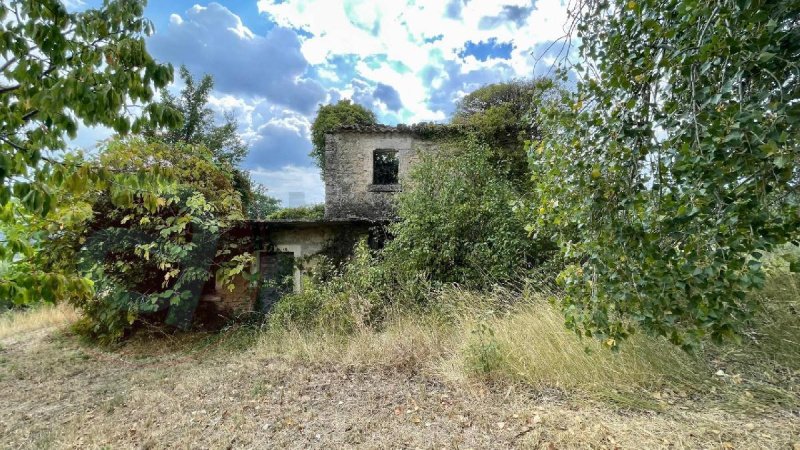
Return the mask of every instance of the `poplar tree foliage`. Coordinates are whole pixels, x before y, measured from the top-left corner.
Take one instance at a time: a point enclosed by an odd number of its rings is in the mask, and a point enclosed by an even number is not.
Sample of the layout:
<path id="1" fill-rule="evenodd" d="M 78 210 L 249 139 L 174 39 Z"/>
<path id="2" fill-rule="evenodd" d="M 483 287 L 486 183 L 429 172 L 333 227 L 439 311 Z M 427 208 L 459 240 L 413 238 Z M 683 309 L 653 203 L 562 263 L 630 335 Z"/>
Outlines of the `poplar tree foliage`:
<path id="1" fill-rule="evenodd" d="M 171 126 L 181 121 L 177 112 L 156 103 L 149 103 L 155 91 L 172 81 L 172 66 L 157 63 L 146 51 L 144 38 L 152 32 L 152 24 L 142 17 L 145 2 L 140 0 L 106 0 L 100 8 L 71 13 L 58 0 L 9 0 L 0 4 L 0 200 L 3 240 L 0 246 L 0 257 L 14 264 L 0 277 L 0 296 L 17 303 L 72 295 L 89 296 L 92 290 L 91 282 L 72 273 L 44 270 L 32 263 L 40 240 L 31 231 L 59 206 L 57 193 L 82 192 L 95 183 L 142 185 L 145 181 L 143 176 L 110 172 L 101 167 L 83 164 L 80 157 L 60 156 L 59 151 L 66 148 L 67 139 L 74 138 L 79 124 L 109 126 L 119 133 L 138 132 L 148 122 Z M 118 197 L 121 202 L 133 202 L 134 194 Z M 157 170 L 150 174 L 151 181 L 158 178 Z"/>
<path id="2" fill-rule="evenodd" d="M 373 125 L 377 123 L 376 118 L 373 112 L 358 104 L 353 103 L 349 100 L 340 100 L 338 103 L 329 105 L 321 105 L 311 128 L 313 149 L 309 155 L 313 158 L 324 174 L 325 168 L 325 135 L 344 125 Z"/>
<path id="3" fill-rule="evenodd" d="M 538 177 L 538 222 L 530 225 L 532 233 L 550 223 L 557 230 L 555 238 L 566 256 L 576 261 L 560 275 L 568 294 L 562 305 L 569 325 L 581 334 L 597 337 L 613 348 L 637 328 L 666 337 L 676 344 L 690 349 L 709 337 L 716 339 L 735 336 L 755 308 L 746 294 L 762 286 L 765 276 L 760 263 L 766 251 L 798 238 L 798 194 L 800 142 L 800 2 L 752 0 L 699 1 L 683 0 L 617 0 L 584 2 L 573 10 L 584 65 L 571 67 L 581 78 L 574 95 L 566 97 L 567 107 L 554 107 L 547 139 L 533 150 L 532 158 Z"/>

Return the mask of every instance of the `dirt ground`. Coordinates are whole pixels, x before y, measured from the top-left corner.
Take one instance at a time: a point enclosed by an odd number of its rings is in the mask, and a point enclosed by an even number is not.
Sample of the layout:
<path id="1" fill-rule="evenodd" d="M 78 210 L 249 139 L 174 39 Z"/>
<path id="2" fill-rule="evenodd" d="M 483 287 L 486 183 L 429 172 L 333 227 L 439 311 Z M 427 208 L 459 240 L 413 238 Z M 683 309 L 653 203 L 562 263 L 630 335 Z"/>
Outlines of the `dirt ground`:
<path id="1" fill-rule="evenodd" d="M 222 342 L 173 346 L 163 339 L 154 353 L 152 344 L 129 345 L 113 351 L 88 346 L 62 330 L 52 328 L 26 332 L 0 339 L 0 448 L 524 448 L 631 448 L 800 449 L 800 416 L 797 411 L 777 410 L 763 414 L 688 404 L 674 404 L 659 412 L 626 410 L 554 390 L 536 392 L 513 387 L 459 386 L 415 374 L 340 370 L 263 354 L 249 345 L 232 345 Z"/>

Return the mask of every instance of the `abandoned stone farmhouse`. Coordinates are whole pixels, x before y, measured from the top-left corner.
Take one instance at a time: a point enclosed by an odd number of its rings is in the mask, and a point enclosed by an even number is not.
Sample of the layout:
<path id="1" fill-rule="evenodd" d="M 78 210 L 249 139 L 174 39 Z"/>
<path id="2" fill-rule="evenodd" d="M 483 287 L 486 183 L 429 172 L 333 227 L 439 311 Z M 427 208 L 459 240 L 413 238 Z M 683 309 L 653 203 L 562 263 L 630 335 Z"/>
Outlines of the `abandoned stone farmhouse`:
<path id="1" fill-rule="evenodd" d="M 253 247 L 250 251 L 256 255 L 256 263 L 252 269 L 257 281 L 257 288 L 244 278 L 237 280 L 234 292 L 218 286 L 206 290 L 202 301 L 215 303 L 218 310 L 228 312 L 260 310 L 267 312 L 277 300 L 288 292 L 302 290 L 302 277 L 316 266 L 323 255 L 335 261 L 346 258 L 360 239 L 366 238 L 372 247 L 381 244 L 385 225 L 394 219 L 393 196 L 400 191 L 409 170 L 422 153 L 436 151 L 438 141 L 432 138 L 432 130 L 443 128 L 437 125 L 423 124 L 411 126 L 345 126 L 326 136 L 324 179 L 325 193 L 324 218 L 315 220 L 301 219 L 264 220 L 247 222 L 239 232 L 252 235 Z"/>

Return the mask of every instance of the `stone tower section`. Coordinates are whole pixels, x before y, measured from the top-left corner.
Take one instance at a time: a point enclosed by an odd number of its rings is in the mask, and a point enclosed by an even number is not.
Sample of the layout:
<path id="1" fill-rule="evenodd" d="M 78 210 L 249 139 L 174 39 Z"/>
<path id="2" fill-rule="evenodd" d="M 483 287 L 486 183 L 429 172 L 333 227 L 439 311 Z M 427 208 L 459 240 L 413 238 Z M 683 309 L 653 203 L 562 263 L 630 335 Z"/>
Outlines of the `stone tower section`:
<path id="1" fill-rule="evenodd" d="M 325 167 L 325 219 L 364 219 L 382 221 L 395 219 L 393 196 L 400 191 L 410 168 L 423 152 L 437 151 L 436 141 L 425 136 L 420 130 L 421 125 L 394 127 L 378 125 L 344 127 L 326 136 Z M 424 125 L 424 130 L 439 129 L 437 125 Z"/>

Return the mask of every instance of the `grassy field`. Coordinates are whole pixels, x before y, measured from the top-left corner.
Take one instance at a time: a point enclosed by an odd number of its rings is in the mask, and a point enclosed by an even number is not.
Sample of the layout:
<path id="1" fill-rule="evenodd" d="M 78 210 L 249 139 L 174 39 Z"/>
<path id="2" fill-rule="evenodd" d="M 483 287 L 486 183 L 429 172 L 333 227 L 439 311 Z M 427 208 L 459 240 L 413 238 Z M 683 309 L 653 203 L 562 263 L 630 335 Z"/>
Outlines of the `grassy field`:
<path id="1" fill-rule="evenodd" d="M 454 306 L 446 317 L 400 315 L 381 331 L 365 329 L 345 337 L 320 331 L 262 330 L 237 326 L 224 332 L 171 335 L 138 335 L 119 347 L 102 349 L 83 342 L 68 330 L 78 314 L 66 307 L 47 307 L 0 316 L 0 448 L 225 448 L 229 447 L 320 448 L 639 448 L 800 449 L 800 283 L 788 275 L 773 283 L 759 297 L 766 307 L 740 345 L 706 348 L 701 355 L 688 355 L 659 340 L 638 336 L 615 355 L 588 341 L 581 341 L 564 329 L 558 311 L 532 293 L 505 313 L 491 313 L 482 305 L 497 304 L 469 292 L 449 291 L 437 300 Z"/>

